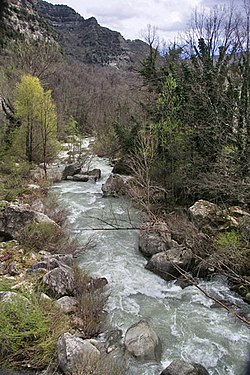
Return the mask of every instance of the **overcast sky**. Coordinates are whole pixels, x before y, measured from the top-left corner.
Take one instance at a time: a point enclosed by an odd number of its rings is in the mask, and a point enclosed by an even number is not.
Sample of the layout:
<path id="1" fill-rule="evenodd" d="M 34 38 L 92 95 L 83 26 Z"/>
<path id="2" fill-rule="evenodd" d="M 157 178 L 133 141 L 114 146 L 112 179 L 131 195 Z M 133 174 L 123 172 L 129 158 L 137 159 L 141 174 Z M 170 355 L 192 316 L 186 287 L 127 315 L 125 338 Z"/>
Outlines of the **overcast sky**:
<path id="1" fill-rule="evenodd" d="M 46 0 L 54 4 L 65 4 L 71 7 L 83 16 L 85 19 L 94 16 L 100 25 L 118 31 L 127 39 L 142 39 L 143 30 L 146 30 L 148 24 L 157 28 L 159 36 L 167 41 L 173 41 L 178 34 L 185 29 L 186 23 L 195 7 L 211 8 L 215 5 L 229 3 L 231 0 Z"/>

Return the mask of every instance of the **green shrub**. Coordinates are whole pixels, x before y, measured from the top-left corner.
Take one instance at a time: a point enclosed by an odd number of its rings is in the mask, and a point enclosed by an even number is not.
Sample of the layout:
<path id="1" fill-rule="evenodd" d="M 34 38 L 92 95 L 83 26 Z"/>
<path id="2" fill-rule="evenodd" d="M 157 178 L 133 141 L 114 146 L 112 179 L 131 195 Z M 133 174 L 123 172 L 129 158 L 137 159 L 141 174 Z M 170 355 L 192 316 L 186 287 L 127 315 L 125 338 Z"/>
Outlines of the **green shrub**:
<path id="1" fill-rule="evenodd" d="M 93 281 L 95 280 L 89 276 L 76 266 L 74 270 L 75 296 L 78 302 L 76 316 L 80 319 L 77 319 L 77 324 L 85 338 L 90 338 L 99 334 L 100 333 L 105 321 L 105 313 L 104 309 L 107 302 L 108 296 L 102 287 L 98 289 Z"/>
<path id="2" fill-rule="evenodd" d="M 38 251 L 45 250 L 51 253 L 68 253 L 72 254 L 78 251 L 79 245 L 77 241 L 70 238 L 68 234 L 64 229 L 59 226 L 52 223 L 32 223 L 24 228 L 18 239 L 21 244 L 30 248 L 34 248 Z"/>
<path id="3" fill-rule="evenodd" d="M 221 233 L 217 236 L 216 243 L 219 248 L 224 251 L 228 250 L 230 251 L 233 249 L 239 249 L 241 246 L 241 235 L 237 232 L 235 230 L 231 230 L 231 231 L 223 233 Z"/>
<path id="4" fill-rule="evenodd" d="M 244 274 L 247 269 L 249 269 L 249 259 L 250 251 L 245 242 L 241 232 L 234 230 L 222 233 L 219 233 L 215 239 L 214 243 L 217 255 L 218 255 L 221 262 L 226 266 L 237 272 Z"/>
<path id="5" fill-rule="evenodd" d="M 23 298 L 18 297 L 8 302 L 0 304 L 0 365 L 12 368 L 29 367 L 36 369 L 42 369 L 50 363 L 54 356 L 57 339 L 69 326 L 68 318 L 63 313 L 53 306 L 51 302 L 40 302 L 34 294 L 25 303 Z"/>

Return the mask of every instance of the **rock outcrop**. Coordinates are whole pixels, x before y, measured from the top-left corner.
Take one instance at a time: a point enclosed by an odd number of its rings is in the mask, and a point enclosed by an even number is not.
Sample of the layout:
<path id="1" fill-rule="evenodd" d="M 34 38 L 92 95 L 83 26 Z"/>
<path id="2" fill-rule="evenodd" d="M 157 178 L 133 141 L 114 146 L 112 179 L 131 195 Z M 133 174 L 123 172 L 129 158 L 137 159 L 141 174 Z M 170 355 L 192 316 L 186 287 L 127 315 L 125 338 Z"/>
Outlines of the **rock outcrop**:
<path id="1" fill-rule="evenodd" d="M 85 19 L 71 8 L 65 5 L 54 5 L 44 1 L 37 0 L 37 8 L 38 14 L 43 17 L 58 35 L 58 39 L 65 53 L 79 61 L 89 64 L 110 65 L 112 66 L 127 67 L 139 65 L 140 61 L 147 57 L 149 51 L 149 47 L 145 42 L 137 40 L 133 41 L 126 41 L 119 32 L 113 31 L 98 24 L 97 20 L 93 17 Z"/>
<path id="2" fill-rule="evenodd" d="M 209 375 L 208 371 L 201 365 L 196 363 L 188 363 L 181 359 L 176 359 L 159 375 Z"/>
<path id="3" fill-rule="evenodd" d="M 180 247 L 175 247 L 169 250 L 153 255 L 146 265 L 146 269 L 147 269 L 155 273 L 164 279 L 168 281 L 176 278 L 181 275 L 179 268 L 185 271 L 189 271 L 192 263 L 193 255 L 192 251 L 189 249 L 179 246 Z"/>
<path id="4" fill-rule="evenodd" d="M 125 194 L 127 190 L 126 185 L 124 181 L 121 176 L 117 175 L 110 175 L 106 182 L 102 186 L 103 197 L 117 197 L 121 196 Z"/>
<path id="5" fill-rule="evenodd" d="M 0 235 L 8 239 L 16 239 L 20 234 L 23 231 L 24 227 L 32 223 L 47 223 L 52 224 L 57 226 L 57 224 L 47 216 L 43 213 L 32 210 L 29 205 L 17 204 L 8 205 L 0 211 Z"/>
<path id="6" fill-rule="evenodd" d="M 124 342 L 126 350 L 135 357 L 139 359 L 146 360 L 151 360 L 160 361 L 162 352 L 162 348 L 160 340 L 158 336 L 145 320 L 142 320 L 137 323 L 131 326 L 126 332 Z"/>
<path id="7" fill-rule="evenodd" d="M 62 173 L 62 179 L 64 180 L 68 180 L 66 179 L 70 176 L 78 175 L 77 174 L 81 172 L 81 166 L 78 164 L 70 164 L 66 166 Z"/>
<path id="8" fill-rule="evenodd" d="M 42 279 L 42 282 L 46 289 L 49 293 L 49 295 L 51 295 L 54 297 L 59 298 L 68 295 L 72 295 L 75 287 L 74 280 L 74 274 L 73 269 L 65 265 L 64 265 L 53 269 L 45 274 Z"/>
<path id="9" fill-rule="evenodd" d="M 65 333 L 58 339 L 57 348 L 57 354 L 59 366 L 60 370 L 66 375 L 75 375 L 80 374 L 82 370 L 90 360 L 98 359 L 100 357 L 100 353 L 98 349 L 87 340 L 83 340 L 79 337 L 74 336 L 69 333 Z"/>
<path id="10" fill-rule="evenodd" d="M 170 233 L 164 233 L 164 235 L 159 233 L 155 231 L 149 231 L 143 230 L 140 232 L 139 239 L 139 249 L 142 253 L 143 254 L 148 257 L 158 253 L 166 251 L 166 250 L 171 248 L 172 244 L 171 235 Z"/>
<path id="11" fill-rule="evenodd" d="M 197 228 L 201 229 L 205 232 L 212 234 L 217 231 L 225 230 L 236 227 L 238 224 L 237 220 L 233 217 L 233 211 L 230 212 L 230 207 L 227 211 L 222 209 L 217 205 L 211 202 L 203 200 L 198 200 L 194 205 L 189 208 L 189 212 L 192 220 L 197 227 Z"/>

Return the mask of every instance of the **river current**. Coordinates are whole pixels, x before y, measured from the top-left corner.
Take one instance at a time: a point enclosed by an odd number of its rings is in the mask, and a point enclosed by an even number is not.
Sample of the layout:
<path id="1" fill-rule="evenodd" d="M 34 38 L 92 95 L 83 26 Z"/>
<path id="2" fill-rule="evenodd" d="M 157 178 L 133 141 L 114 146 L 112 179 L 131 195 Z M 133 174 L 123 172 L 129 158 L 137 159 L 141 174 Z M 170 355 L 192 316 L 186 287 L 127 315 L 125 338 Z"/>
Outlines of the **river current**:
<path id="1" fill-rule="evenodd" d="M 64 181 L 54 184 L 52 191 L 57 193 L 60 203 L 68 209 L 68 220 L 72 232 L 84 244 L 90 239 L 95 245 L 79 256 L 79 262 L 80 266 L 94 276 L 106 277 L 110 287 L 110 295 L 107 308 L 110 324 L 120 329 L 125 333 L 127 328 L 141 319 L 146 319 L 161 339 L 163 347 L 162 363 L 158 364 L 152 362 L 146 363 L 134 362 L 128 371 L 128 375 L 157 375 L 174 359 L 180 357 L 185 360 L 200 363 L 208 370 L 210 375 L 243 375 L 243 369 L 247 360 L 250 331 L 245 325 L 223 309 L 210 307 L 213 302 L 205 297 L 197 288 L 191 286 L 182 290 L 172 282 L 167 282 L 144 268 L 147 260 L 138 252 L 138 230 L 135 229 L 141 221 L 140 215 L 125 198 L 102 198 L 101 187 L 110 174 L 112 169 L 107 159 L 95 157 L 91 158 L 89 169 L 100 168 L 102 172 L 102 179 L 96 183 L 92 182 L 82 182 Z M 227 298 L 236 303 L 242 301 L 236 296 L 231 293 L 226 283 L 219 279 L 208 282 L 201 281 L 201 286 L 208 292 L 219 298 Z"/>

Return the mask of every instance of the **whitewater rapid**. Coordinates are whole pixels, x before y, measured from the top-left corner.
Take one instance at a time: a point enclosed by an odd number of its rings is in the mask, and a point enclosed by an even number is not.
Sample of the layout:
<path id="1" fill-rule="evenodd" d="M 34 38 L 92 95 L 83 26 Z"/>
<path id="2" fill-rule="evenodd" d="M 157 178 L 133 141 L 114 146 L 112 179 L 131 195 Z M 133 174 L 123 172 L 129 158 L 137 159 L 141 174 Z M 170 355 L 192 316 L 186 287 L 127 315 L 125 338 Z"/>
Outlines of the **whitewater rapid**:
<path id="1" fill-rule="evenodd" d="M 110 295 L 107 308 L 110 324 L 125 332 L 128 327 L 142 319 L 146 319 L 157 333 L 161 339 L 163 346 L 163 355 L 161 364 L 135 362 L 131 364 L 128 375 L 158 375 L 174 359 L 180 357 L 185 360 L 200 363 L 208 370 L 210 375 L 242 375 L 247 356 L 250 335 L 247 327 L 223 309 L 217 308 L 211 308 L 212 302 L 203 295 L 193 285 L 183 290 L 172 282 L 167 282 L 144 268 L 147 260 L 138 252 L 138 232 L 137 228 L 141 221 L 140 215 L 126 198 L 102 198 L 101 186 L 110 174 L 112 169 L 107 158 L 91 157 L 89 168 L 100 168 L 102 172 L 102 179 L 96 183 L 92 182 L 82 182 L 64 181 L 54 184 L 52 191 L 57 193 L 61 205 L 68 208 L 68 219 L 72 234 L 77 236 L 84 246 L 90 238 L 95 245 L 79 257 L 79 265 L 93 275 L 107 278 L 110 288 Z M 219 298 L 228 298 L 233 302 L 243 302 L 230 291 L 226 283 L 220 279 L 209 282 L 201 281 L 201 286 L 208 292 Z M 125 230 L 115 230 L 115 227 L 126 227 Z M 126 228 L 131 226 L 131 231 Z"/>

